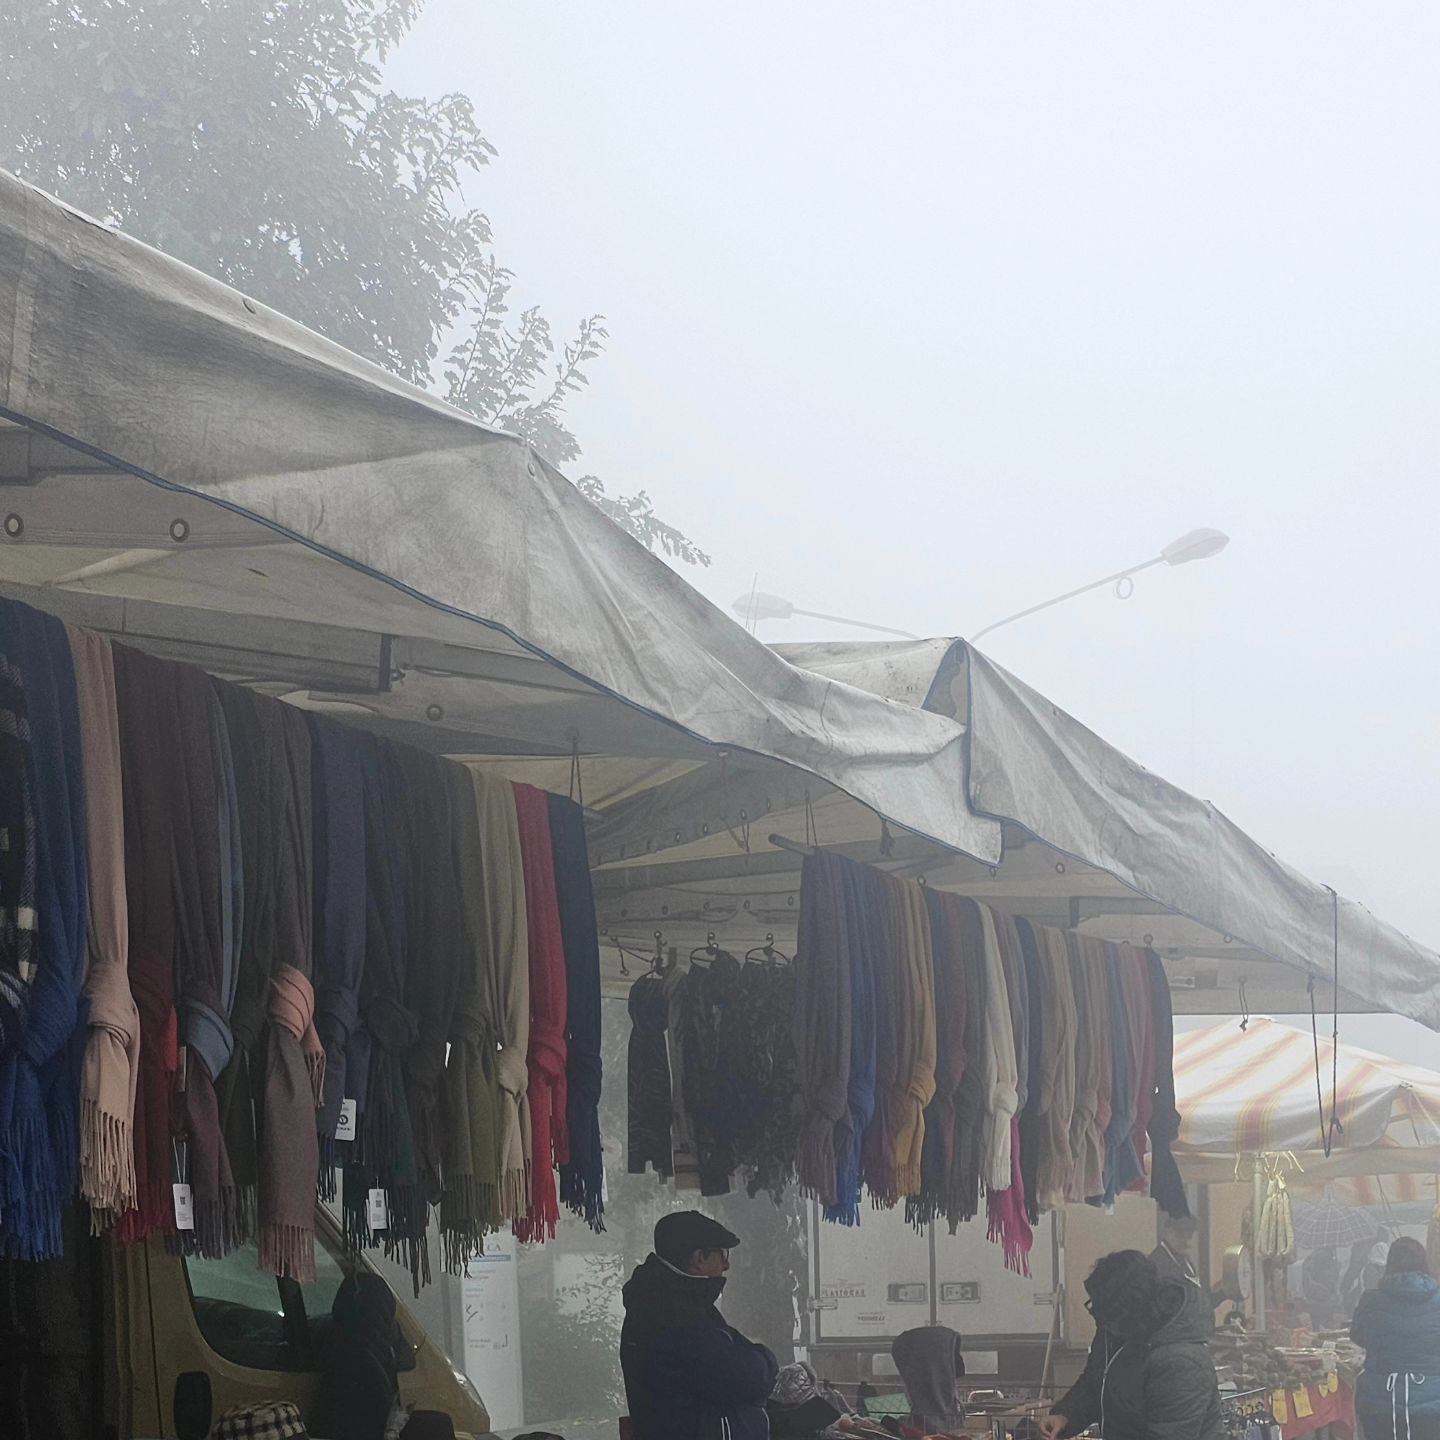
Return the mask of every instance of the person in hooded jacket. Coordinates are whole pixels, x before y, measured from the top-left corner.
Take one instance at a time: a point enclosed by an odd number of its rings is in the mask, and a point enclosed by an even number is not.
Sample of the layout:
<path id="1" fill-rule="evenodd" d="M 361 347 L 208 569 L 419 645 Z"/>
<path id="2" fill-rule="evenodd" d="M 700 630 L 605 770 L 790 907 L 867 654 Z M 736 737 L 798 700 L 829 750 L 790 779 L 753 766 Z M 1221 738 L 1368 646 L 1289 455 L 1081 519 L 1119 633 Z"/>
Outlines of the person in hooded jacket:
<path id="1" fill-rule="evenodd" d="M 725 1284 L 729 1250 L 739 1244 L 738 1237 L 698 1211 L 680 1211 L 662 1217 L 654 1229 L 654 1252 L 636 1269 L 622 1291 L 625 1310 L 620 1349 L 633 1440 L 766 1440 L 770 1432 L 766 1403 L 779 1370 L 774 1355 L 764 1346 L 747 1339 L 727 1324 L 716 1306 Z"/>
<path id="2" fill-rule="evenodd" d="M 1430 1275 L 1425 1248 L 1415 1239 L 1400 1237 L 1389 1246 L 1383 1279 L 1360 1299 L 1351 1324 L 1351 1339 L 1366 1351 L 1366 1361 L 1356 1387 L 1356 1410 L 1369 1440 L 1440 1440 L 1440 1283 Z"/>
<path id="3" fill-rule="evenodd" d="M 1039 1425 L 1042 1440 L 1062 1440 L 1098 1423 L 1106 1440 L 1220 1440 L 1223 1432 L 1217 1378 L 1208 1347 L 1208 1330 L 1203 1312 L 1187 1295 L 1183 1281 L 1161 1277 L 1151 1259 L 1134 1250 L 1117 1252 L 1100 1259 L 1085 1282 L 1088 1308 L 1096 1324 L 1096 1333 L 1082 1377 Z"/>
<path id="4" fill-rule="evenodd" d="M 963 1420 L 963 1411 L 956 1383 L 966 1374 L 961 1351 L 962 1336 L 950 1327 L 935 1325 L 912 1328 L 902 1333 L 892 1344 L 892 1356 L 906 1390 L 913 1424 L 928 1434 L 956 1430 Z"/>

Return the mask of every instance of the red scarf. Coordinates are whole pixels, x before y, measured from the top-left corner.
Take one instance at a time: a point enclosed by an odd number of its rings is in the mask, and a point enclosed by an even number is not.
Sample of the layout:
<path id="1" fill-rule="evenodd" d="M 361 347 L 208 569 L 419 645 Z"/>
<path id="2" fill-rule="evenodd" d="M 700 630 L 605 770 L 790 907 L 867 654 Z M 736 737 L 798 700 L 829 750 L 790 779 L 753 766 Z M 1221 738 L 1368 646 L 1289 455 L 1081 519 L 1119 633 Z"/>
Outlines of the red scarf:
<path id="1" fill-rule="evenodd" d="M 554 1167 L 568 1162 L 567 1091 L 567 989 L 565 952 L 555 881 L 548 795 L 533 787 L 517 783 L 514 787 L 526 896 L 530 989 L 530 1033 L 528 1055 L 528 1097 L 532 1131 L 532 1169 L 529 1213 L 515 1222 L 514 1233 L 523 1241 L 554 1237 L 560 1213 Z"/>

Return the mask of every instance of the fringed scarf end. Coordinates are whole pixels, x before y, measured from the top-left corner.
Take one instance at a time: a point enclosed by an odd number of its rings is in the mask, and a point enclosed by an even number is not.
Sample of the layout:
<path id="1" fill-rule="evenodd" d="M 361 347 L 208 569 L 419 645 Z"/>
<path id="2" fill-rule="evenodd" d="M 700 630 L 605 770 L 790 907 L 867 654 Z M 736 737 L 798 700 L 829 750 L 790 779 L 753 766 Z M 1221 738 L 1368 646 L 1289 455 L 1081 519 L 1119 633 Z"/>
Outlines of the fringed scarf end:
<path id="1" fill-rule="evenodd" d="M 132 1128 L 130 1122 L 122 1117 L 104 1112 L 92 1098 L 82 1100 L 81 1124 L 80 1183 L 81 1195 L 92 1207 L 92 1230 L 94 1224 L 93 1211 L 123 1213 L 134 1204 L 136 1182 Z"/>
<path id="2" fill-rule="evenodd" d="M 314 1252 L 314 1231 L 308 1226 L 270 1223 L 262 1227 L 259 1238 L 259 1271 L 281 1278 L 291 1278 L 302 1284 L 313 1283 L 316 1276 Z"/>

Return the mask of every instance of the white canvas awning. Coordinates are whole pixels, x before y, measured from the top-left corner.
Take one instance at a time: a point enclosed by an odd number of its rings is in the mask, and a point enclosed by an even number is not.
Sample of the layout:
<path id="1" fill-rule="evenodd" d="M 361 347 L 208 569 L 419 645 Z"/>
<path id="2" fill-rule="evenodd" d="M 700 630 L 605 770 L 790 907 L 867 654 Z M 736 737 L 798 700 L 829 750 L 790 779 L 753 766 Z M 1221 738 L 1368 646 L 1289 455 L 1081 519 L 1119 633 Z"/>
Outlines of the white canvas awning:
<path id="1" fill-rule="evenodd" d="M 612 936 L 642 945 L 655 928 L 681 944 L 722 926 L 731 945 L 793 930 L 797 858 L 768 837 L 817 838 L 1045 919 L 1121 940 L 1152 940 L 1166 957 L 1180 1009 L 1232 1010 L 1243 978 L 1251 1004 L 1281 1010 L 1303 993 L 1303 976 L 1330 974 L 1330 896 L 1276 860 L 1212 809 L 1148 773 L 963 643 L 943 639 L 914 646 L 766 648 L 610 523 L 518 439 L 491 431 L 258 304 L 0 174 L 0 586 L 68 618 L 435 749 L 563 788 L 577 753 L 591 811 L 602 915 Z M 1342 1004 L 1398 1011 L 1440 1029 L 1440 960 L 1348 903 L 1340 908 Z"/>
<path id="2" fill-rule="evenodd" d="M 1176 1102 L 1182 1121 L 1173 1151 L 1186 1179 L 1215 1183 L 1235 1178 L 1237 1166 L 1260 1154 L 1292 1156 L 1298 1168 L 1291 1172 L 1292 1182 L 1313 1185 L 1344 1176 L 1433 1175 L 1440 1169 L 1440 1074 L 1311 1034 L 1262 1017 L 1252 1017 L 1244 1029 L 1235 1021 L 1176 1035 L 1174 1055 Z M 1333 1089 L 1342 1130 L 1336 1134 L 1330 1156 L 1324 1155 L 1322 1122 L 1327 1129 Z"/>

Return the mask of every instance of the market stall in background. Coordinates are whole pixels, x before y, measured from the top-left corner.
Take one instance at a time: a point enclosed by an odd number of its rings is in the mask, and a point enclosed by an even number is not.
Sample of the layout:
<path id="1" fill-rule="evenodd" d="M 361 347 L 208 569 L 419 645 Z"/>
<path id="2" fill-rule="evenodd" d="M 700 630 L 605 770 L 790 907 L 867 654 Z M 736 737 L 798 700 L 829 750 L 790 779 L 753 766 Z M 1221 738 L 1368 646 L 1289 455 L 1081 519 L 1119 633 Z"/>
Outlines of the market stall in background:
<path id="1" fill-rule="evenodd" d="M 176 1434 L 194 1397 L 178 1348 L 136 1326 L 144 1296 L 189 1294 L 194 1348 L 229 1386 L 250 1383 L 235 1347 L 308 1330 L 302 1280 L 318 1317 L 349 1264 L 382 1230 L 400 1284 L 434 1278 L 414 1312 L 484 1394 L 493 1421 L 611 1434 L 618 1408 L 616 1288 L 660 1212 L 683 1202 L 714 1209 L 743 1237 L 727 1305 L 741 1327 L 880 1390 L 894 1333 L 921 1316 L 962 1330 L 981 1386 L 1054 1384 L 1087 1335 L 1076 1313 L 1080 1260 L 1155 1237 L 1154 1182 L 1172 1209 L 1190 1202 L 1161 1166 L 1174 1130 L 1166 1081 L 1171 1014 L 1299 1010 L 1312 983 L 1334 1011 L 1388 1010 L 1440 1028 L 1438 957 L 1280 863 L 1217 812 L 1136 765 L 964 642 L 765 648 L 619 531 L 515 437 L 493 433 L 245 298 L 0 176 L 0 589 L 26 623 L 68 633 L 218 700 L 174 739 L 203 775 L 228 773 L 198 742 L 239 714 L 278 742 L 294 782 L 257 821 L 275 839 L 265 869 L 304 931 L 335 862 L 406 897 L 364 920 L 366 943 L 397 920 L 403 966 L 364 959 L 375 1105 L 417 1127 L 430 1177 L 377 1169 L 328 1216 L 271 1211 L 260 1296 L 221 1206 L 217 1242 L 174 1254 L 155 1155 L 150 1239 L 106 1252 L 109 1317 L 133 1348 L 87 1360 L 97 1414 L 115 1399 L 117 1362 L 131 1391 L 109 1423 Z M 369 811 L 404 815 L 347 863 L 326 847 L 306 906 L 296 878 L 318 851 L 296 838 L 306 790 L 279 731 L 332 742 L 338 765 L 385 757 L 362 788 Z M 719 1080 L 753 1082 L 743 1132 L 713 1149 L 715 1068 L 674 1067 L 702 991 L 764 1021 L 725 1032 L 764 1046 L 726 1050 Z M 426 1129 L 435 1092 L 449 1084 L 511 1140 L 523 1097 L 541 1152 L 470 1170 Z M 443 895 L 417 857 L 435 843 L 463 858 L 466 836 L 425 822 L 497 795 L 529 819 L 498 822 Z M 215 965 L 186 971 L 202 1054 L 207 1009 L 234 1020 L 223 883 L 219 908 L 199 911 Z M 648 1064 L 671 1082 L 665 1115 L 638 1113 L 624 1082 Z M 445 914 L 469 939 L 453 976 L 442 976 L 426 926 Z M 320 1070 L 304 1024 L 278 1043 L 297 1078 Z M 1000 1081 L 976 1109 L 961 1055 L 974 1053 Z M 1071 1024 L 1069 1059 L 1046 1075 L 1038 1071 L 1054 1024 Z M 587 846 L 597 924 L 570 952 L 590 908 L 574 902 Z M 563 864 L 539 842 L 541 808 L 572 836 Z M 898 963 L 865 970 L 849 936 L 870 933 Z M 265 1371 L 278 1386 L 314 1367 L 315 1345 Z M 583 1177 L 563 1144 L 585 1135 L 604 1145 Z M 534 907 L 536 865 L 558 887 L 550 905 Z M 298 1169 L 262 1147 L 257 1178 Z M 561 978 L 585 1004 L 560 1020 Z M 773 1065 L 793 1033 L 793 1084 Z M 239 853 L 256 850 L 237 797 Z M 334 930 L 299 955 L 327 957 Z M 205 835 L 213 817 L 179 807 Z"/>

